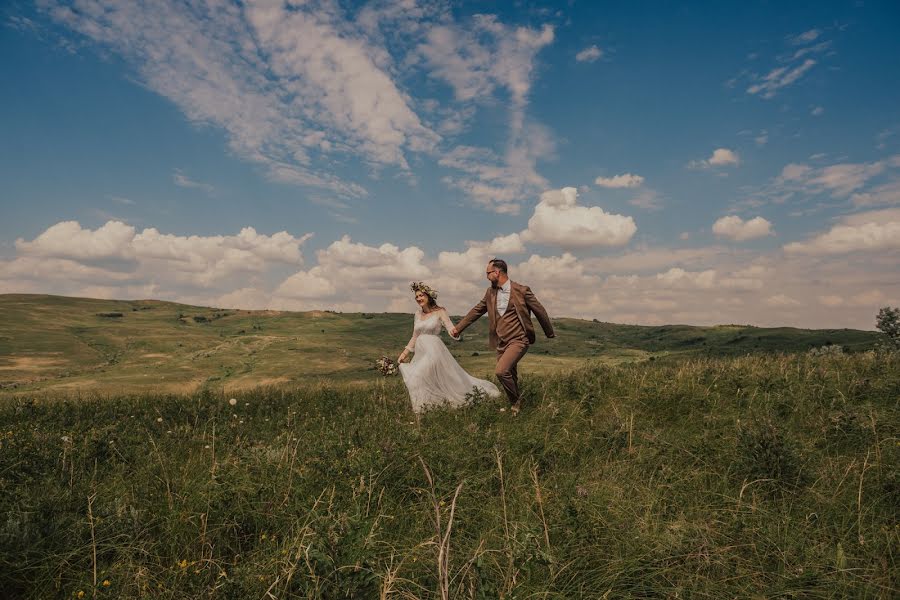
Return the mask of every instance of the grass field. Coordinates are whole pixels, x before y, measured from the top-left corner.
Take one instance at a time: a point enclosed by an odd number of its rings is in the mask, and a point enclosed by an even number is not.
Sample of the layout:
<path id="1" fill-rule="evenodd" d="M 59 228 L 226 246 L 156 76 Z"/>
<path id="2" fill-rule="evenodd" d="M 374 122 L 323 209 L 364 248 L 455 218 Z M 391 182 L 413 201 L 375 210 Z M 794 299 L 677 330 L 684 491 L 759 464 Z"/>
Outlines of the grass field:
<path id="1" fill-rule="evenodd" d="M 113 301 L 38 295 L 0 295 L 0 397 L 39 392 L 55 395 L 77 394 L 192 393 L 208 390 L 228 393 L 270 385 L 294 386 L 301 382 L 372 383 L 376 358 L 385 355 L 395 359 L 411 335 L 412 315 L 317 312 L 291 313 L 215 309 L 155 301 Z M 642 327 L 563 318 L 553 320 L 559 337 L 550 340 L 540 337 L 521 365 L 522 372 L 545 374 L 578 367 L 587 358 L 610 364 L 669 356 L 730 355 L 769 351 L 801 351 L 828 344 L 838 344 L 854 351 L 872 349 L 878 333 L 852 330 L 808 330 L 738 326 L 696 327 L 679 325 Z M 493 373 L 495 357 L 487 345 L 487 319 L 482 319 L 466 331 L 462 344 L 444 338 L 463 367 L 479 376 Z"/>
<path id="2" fill-rule="evenodd" d="M 548 376 L 526 371 L 523 386 L 529 404 L 517 419 L 485 400 L 458 411 L 433 410 L 416 420 L 398 378 L 377 379 L 371 386 L 313 384 L 224 394 L 209 389 L 188 395 L 91 395 L 55 400 L 38 393 L 0 401 L 0 588 L 8 598 L 696 598 L 896 598 L 900 592 L 898 508 L 900 504 L 900 419 L 900 355 L 865 352 L 831 356 L 763 354 L 716 358 L 698 356 L 611 365 L 598 360 Z"/>

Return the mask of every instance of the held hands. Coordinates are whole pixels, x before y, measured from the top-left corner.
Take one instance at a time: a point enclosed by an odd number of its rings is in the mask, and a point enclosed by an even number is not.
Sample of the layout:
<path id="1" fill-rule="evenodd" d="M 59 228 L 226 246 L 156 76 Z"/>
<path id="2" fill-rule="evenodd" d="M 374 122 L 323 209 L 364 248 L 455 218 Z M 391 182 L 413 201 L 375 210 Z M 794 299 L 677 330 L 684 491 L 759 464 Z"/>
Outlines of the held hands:
<path id="1" fill-rule="evenodd" d="M 449 332 L 451 336 L 455 338 L 459 338 L 459 333 L 456 327 L 452 327 Z"/>

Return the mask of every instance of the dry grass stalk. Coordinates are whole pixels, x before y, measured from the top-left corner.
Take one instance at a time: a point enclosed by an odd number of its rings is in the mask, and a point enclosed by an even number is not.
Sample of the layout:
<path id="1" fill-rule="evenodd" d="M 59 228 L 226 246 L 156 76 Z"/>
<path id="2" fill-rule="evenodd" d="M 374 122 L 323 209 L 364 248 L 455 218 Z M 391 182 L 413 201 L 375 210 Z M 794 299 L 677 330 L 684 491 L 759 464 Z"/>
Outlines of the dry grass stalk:
<path id="1" fill-rule="evenodd" d="M 460 482 L 455 491 L 450 506 L 450 512 L 445 529 L 443 530 L 441 514 L 441 504 L 436 495 L 433 477 L 430 470 L 422 457 L 418 456 L 428 481 L 430 498 L 434 512 L 434 522 L 438 544 L 437 567 L 440 594 L 442 600 L 449 600 L 449 591 L 450 577 L 449 572 L 450 538 L 455 512 L 456 503 L 464 482 Z"/>

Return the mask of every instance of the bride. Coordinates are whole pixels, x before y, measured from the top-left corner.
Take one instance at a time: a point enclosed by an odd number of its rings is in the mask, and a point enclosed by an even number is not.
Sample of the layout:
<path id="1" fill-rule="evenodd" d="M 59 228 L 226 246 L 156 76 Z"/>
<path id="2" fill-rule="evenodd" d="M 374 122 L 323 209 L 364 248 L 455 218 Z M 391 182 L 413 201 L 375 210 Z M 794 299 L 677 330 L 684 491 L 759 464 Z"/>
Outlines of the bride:
<path id="1" fill-rule="evenodd" d="M 493 383 L 472 377 L 458 364 L 440 338 L 441 325 L 451 332 L 454 326 L 446 310 L 436 304 L 437 292 L 421 282 L 413 282 L 410 287 L 420 308 L 414 316 L 414 325 L 412 338 L 398 358 L 399 369 L 410 395 L 413 411 L 418 413 L 430 406 L 445 404 L 454 407 L 466 405 L 466 397 L 475 387 L 488 396 L 500 396 L 500 391 Z M 414 352 L 413 360 L 409 364 L 404 363 L 410 352 Z"/>

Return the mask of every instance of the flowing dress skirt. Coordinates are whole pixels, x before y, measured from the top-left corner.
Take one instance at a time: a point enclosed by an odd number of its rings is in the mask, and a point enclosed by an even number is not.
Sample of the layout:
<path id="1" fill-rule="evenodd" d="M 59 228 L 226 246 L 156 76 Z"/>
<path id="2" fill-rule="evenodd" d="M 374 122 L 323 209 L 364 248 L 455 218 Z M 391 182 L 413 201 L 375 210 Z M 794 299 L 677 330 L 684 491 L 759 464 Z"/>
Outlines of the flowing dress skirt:
<path id="1" fill-rule="evenodd" d="M 456 361 L 440 337 L 436 335 L 423 334 L 417 337 L 414 356 L 410 363 L 400 363 L 399 369 L 410 395 L 413 411 L 418 413 L 431 406 L 446 405 L 453 407 L 463 406 L 467 403 L 466 396 L 476 388 L 488 396 L 494 397 L 500 395 L 500 390 L 491 382 L 470 376 Z"/>

